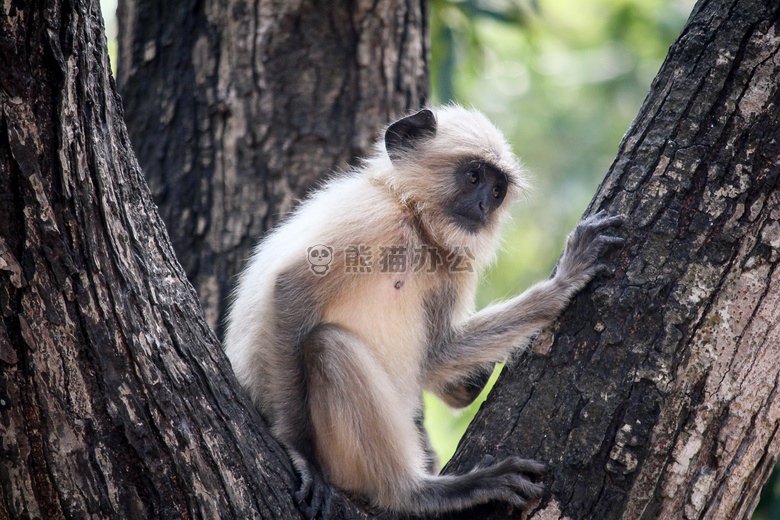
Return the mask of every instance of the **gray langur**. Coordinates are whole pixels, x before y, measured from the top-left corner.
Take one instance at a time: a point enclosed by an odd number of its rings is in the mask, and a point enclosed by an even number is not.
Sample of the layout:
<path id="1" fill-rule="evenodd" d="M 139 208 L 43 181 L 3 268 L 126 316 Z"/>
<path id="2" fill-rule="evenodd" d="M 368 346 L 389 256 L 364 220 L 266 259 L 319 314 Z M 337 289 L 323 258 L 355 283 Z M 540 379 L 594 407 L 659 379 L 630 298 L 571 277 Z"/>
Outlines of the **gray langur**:
<path id="1" fill-rule="evenodd" d="M 528 338 L 555 319 L 599 269 L 598 258 L 606 247 L 623 241 L 603 233 L 623 220 L 600 213 L 579 223 L 570 236 L 553 276 L 512 299 L 473 313 L 478 272 L 494 258 L 510 202 L 526 188 L 526 180 L 517 160 L 501 133 L 481 113 L 455 106 L 423 110 L 390 124 L 372 156 L 356 168 L 324 184 L 258 245 L 241 275 L 229 313 L 225 347 L 238 379 L 271 425 L 272 433 L 286 447 L 303 482 L 296 499 L 313 502 L 306 515 L 316 514 L 324 500 L 316 479 L 327 478 L 335 487 L 362 495 L 376 506 L 393 512 L 425 514 L 462 509 L 492 500 L 505 501 L 522 508 L 543 489 L 528 478 L 542 470 L 542 464 L 516 457 L 486 461 L 464 475 L 437 475 L 425 432 L 420 425 L 422 390 L 430 390 L 451 406 L 464 407 L 476 397 L 495 363 L 527 344 Z"/>

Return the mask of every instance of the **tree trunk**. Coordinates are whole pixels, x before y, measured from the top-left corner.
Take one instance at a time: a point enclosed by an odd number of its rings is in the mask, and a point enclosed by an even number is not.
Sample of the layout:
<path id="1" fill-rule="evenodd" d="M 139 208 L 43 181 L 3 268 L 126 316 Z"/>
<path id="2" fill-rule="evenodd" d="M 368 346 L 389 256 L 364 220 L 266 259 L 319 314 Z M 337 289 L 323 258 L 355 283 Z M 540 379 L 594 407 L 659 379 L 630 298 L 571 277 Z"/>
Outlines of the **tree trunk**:
<path id="1" fill-rule="evenodd" d="M 776 185 L 780 167 L 780 21 L 775 3 L 732 1 L 698 6 L 658 77 L 591 207 L 627 214 L 626 245 L 607 259 L 615 272 L 598 278 L 574 303 L 554 329 L 504 375 L 447 470 L 465 470 L 483 453 L 516 453 L 540 459 L 551 467 L 545 483 L 550 491 L 530 518 L 746 518 L 777 456 L 779 321 L 780 197 Z M 0 383 L 0 518 L 214 518 L 296 518 L 292 492 L 297 482 L 289 462 L 237 384 L 176 259 L 132 152 L 108 69 L 98 3 L 51 1 L 43 5 L 33 2 L 4 4 L 0 43 Z M 503 505 L 464 514 L 462 518 L 505 518 L 511 514 Z M 347 501 L 339 511 L 339 518 L 368 518 L 364 510 Z"/>
<path id="2" fill-rule="evenodd" d="M 456 472 L 469 468 L 481 453 L 517 453 L 544 461 L 550 469 L 545 481 L 549 493 L 527 518 L 532 519 L 732 519 L 749 518 L 780 451 L 778 377 L 780 370 L 780 196 L 780 4 L 768 1 L 740 0 L 699 3 L 653 84 L 647 100 L 623 140 L 617 157 L 588 210 L 627 215 L 625 246 L 606 257 L 610 270 L 580 294 L 556 326 L 536 340 L 531 353 L 507 369 L 469 430 L 447 471 Z M 506 507 L 487 507 L 477 515 L 470 513 L 461 518 L 506 518 Z"/>
<path id="3" fill-rule="evenodd" d="M 428 93 L 427 9 L 425 0 L 360 0 L 356 2 L 200 1 L 120 0 L 119 5 L 119 40 L 118 83 L 123 99 L 130 136 L 181 263 L 199 295 L 209 324 L 221 335 L 222 320 L 235 277 L 256 241 L 317 181 L 322 180 L 335 166 L 344 169 L 355 157 L 367 155 L 380 128 L 396 116 L 423 105 Z"/>
<path id="4" fill-rule="evenodd" d="M 4 3 L 0 41 L 0 331 L 0 518 L 289 518 L 299 517 L 291 494 L 298 482 L 286 455 L 269 435 L 260 417 L 238 386 L 219 345 L 202 316 L 195 294 L 178 264 L 132 151 L 122 120 L 122 111 L 110 74 L 98 1 Z M 349 503 L 342 512 L 344 518 L 368 517 Z"/>

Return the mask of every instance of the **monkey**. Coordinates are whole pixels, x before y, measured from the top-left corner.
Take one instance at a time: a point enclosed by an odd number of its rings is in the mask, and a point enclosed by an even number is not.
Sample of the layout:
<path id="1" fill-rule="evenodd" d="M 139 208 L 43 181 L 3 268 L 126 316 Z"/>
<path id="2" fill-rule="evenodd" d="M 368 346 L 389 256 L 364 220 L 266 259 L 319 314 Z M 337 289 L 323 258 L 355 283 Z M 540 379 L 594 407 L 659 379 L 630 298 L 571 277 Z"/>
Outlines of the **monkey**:
<path id="1" fill-rule="evenodd" d="M 477 397 L 494 365 L 524 347 L 538 331 L 553 321 L 602 267 L 598 260 L 607 247 L 624 242 L 606 231 L 622 224 L 623 218 L 600 212 L 581 221 L 571 233 L 552 276 L 513 298 L 475 312 L 474 300 L 479 274 L 494 260 L 510 204 L 529 189 L 527 175 L 500 131 L 480 111 L 453 105 L 419 110 L 388 125 L 370 157 L 316 189 L 256 246 L 239 278 L 227 319 L 225 349 L 238 380 L 269 423 L 272 433 L 287 450 L 302 482 L 296 496 L 309 518 L 330 507 L 318 481 L 325 480 L 337 488 L 363 497 L 376 507 L 397 514 L 438 514 L 499 499 L 521 509 L 544 492 L 532 479 L 543 471 L 542 463 L 513 456 L 497 461 L 490 456 L 464 475 L 439 475 L 421 420 L 422 390 L 429 390 L 454 407 L 464 407 Z"/>

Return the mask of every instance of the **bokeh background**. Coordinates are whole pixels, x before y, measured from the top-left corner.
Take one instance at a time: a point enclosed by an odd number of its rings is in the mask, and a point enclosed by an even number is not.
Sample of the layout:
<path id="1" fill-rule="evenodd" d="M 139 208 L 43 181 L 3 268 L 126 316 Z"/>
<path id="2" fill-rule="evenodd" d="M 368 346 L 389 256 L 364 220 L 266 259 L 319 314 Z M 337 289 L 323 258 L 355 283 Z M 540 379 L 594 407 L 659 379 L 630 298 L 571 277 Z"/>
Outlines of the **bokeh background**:
<path id="1" fill-rule="evenodd" d="M 671 44 L 677 38 L 693 6 L 693 0 L 431 0 L 431 88 L 433 104 L 454 102 L 479 108 L 503 130 L 531 177 L 534 188 L 513 210 L 513 223 L 506 229 L 504 246 L 497 260 L 484 277 L 478 293 L 478 307 L 513 296 L 550 273 L 561 252 L 566 235 L 581 216 L 615 157 L 620 140 L 638 111 Z M 463 432 L 487 394 L 492 382 L 472 406 L 454 413 L 432 396 L 426 396 L 426 424 L 442 464 L 451 457 Z M 776 470 L 768 484 L 753 520 L 780 520 L 780 491 Z M 111 56 L 116 57 L 116 0 L 101 0 Z"/>
<path id="2" fill-rule="evenodd" d="M 615 156 L 621 139 L 636 114 L 672 42 L 678 36 L 693 5 L 689 0 L 433 0 L 431 21 L 432 93 L 435 103 L 457 102 L 474 106 L 485 112 L 504 132 L 531 176 L 533 189 L 514 209 L 512 225 L 506 230 L 504 246 L 495 265 L 486 275 L 478 293 L 478 307 L 507 298 L 549 275 L 562 250 L 566 235 L 580 218 Z M 427 396 L 428 423 L 433 442 L 443 461 L 447 460 L 486 393 L 465 412 L 453 414 L 433 397 Z"/>

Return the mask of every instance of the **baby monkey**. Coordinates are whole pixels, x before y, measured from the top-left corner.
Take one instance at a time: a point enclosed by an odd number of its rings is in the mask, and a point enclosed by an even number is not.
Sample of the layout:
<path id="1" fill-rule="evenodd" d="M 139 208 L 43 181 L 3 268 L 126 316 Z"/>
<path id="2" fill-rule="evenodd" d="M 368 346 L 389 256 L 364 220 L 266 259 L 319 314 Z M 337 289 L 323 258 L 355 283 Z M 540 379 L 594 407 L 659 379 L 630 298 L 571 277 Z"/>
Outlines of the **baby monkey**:
<path id="1" fill-rule="evenodd" d="M 296 499 L 312 503 L 304 512 L 313 517 L 323 504 L 323 477 L 338 488 L 362 495 L 379 508 L 401 513 L 432 514 L 466 508 L 495 499 L 523 508 L 543 490 L 528 478 L 543 469 L 538 462 L 512 457 L 479 465 L 465 475 L 438 475 L 421 421 L 421 392 L 428 389 L 453 407 L 464 407 L 476 398 L 493 366 L 527 344 L 529 338 L 556 318 L 599 269 L 598 258 L 606 247 L 623 241 L 604 233 L 623 219 L 599 213 L 580 222 L 571 234 L 553 276 L 514 298 L 473 313 L 478 273 L 494 259 L 510 204 L 527 186 L 518 160 L 499 131 L 481 113 L 456 106 L 421 110 L 390 124 L 370 159 L 319 188 L 257 246 L 240 278 L 228 319 L 225 349 L 240 382 L 271 425 L 273 435 L 286 447 L 303 482 Z"/>

